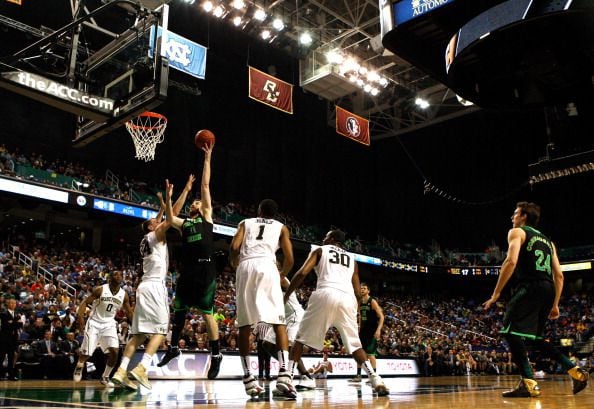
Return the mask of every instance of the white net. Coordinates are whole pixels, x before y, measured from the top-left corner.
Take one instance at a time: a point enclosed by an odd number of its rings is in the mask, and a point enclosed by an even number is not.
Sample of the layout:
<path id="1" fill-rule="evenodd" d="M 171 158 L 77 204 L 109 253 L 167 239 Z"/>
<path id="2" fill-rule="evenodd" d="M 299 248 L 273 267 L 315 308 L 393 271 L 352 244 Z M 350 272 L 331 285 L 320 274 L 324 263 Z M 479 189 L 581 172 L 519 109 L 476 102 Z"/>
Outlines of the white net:
<path id="1" fill-rule="evenodd" d="M 145 112 L 126 122 L 126 128 L 132 137 L 136 152 L 136 158 L 147 162 L 154 160 L 156 145 L 164 140 L 164 134 L 167 124 L 167 118 L 161 114 L 150 112 Z"/>

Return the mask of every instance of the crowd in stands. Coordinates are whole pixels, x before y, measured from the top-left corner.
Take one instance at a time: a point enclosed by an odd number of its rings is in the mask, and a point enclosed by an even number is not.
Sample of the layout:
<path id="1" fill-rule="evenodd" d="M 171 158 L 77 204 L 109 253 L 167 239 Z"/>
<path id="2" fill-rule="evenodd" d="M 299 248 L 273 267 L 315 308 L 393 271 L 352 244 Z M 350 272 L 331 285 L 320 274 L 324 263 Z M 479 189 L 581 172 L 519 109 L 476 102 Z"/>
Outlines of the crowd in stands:
<path id="1" fill-rule="evenodd" d="M 138 270 L 137 259 L 125 252 L 101 255 L 72 249 L 57 242 L 40 242 L 21 236 L 21 240 L 0 252 L 0 306 L 10 297 L 18 301 L 17 309 L 22 323 L 18 361 L 21 365 L 40 364 L 42 369 L 35 375 L 70 377 L 76 351 L 82 339 L 81 329 L 76 327 L 76 313 L 78 305 L 97 285 L 103 284 L 112 268 L 123 271 L 124 278 L 123 287 L 129 295 L 133 307 L 135 302 L 134 292 Z M 386 316 L 378 351 L 380 356 L 407 357 L 416 359 L 424 375 L 453 375 L 481 373 L 506 374 L 515 372 L 505 345 L 497 334 L 500 327 L 504 303 L 484 313 L 480 304 L 483 299 L 445 298 L 429 294 L 399 296 L 383 293 L 377 288 L 377 300 L 383 308 Z M 568 339 L 575 343 L 581 342 L 583 335 L 592 324 L 594 313 L 594 297 L 589 294 L 564 296 L 562 316 L 547 328 L 547 335 L 554 339 Z M 237 351 L 238 330 L 235 324 L 235 273 L 223 262 L 218 270 L 215 317 L 219 325 L 221 349 L 228 352 Z M 199 311 L 189 311 L 180 342 L 182 349 L 207 351 L 208 340 L 205 323 Z M 326 335 L 325 350 L 332 355 L 346 354 L 338 333 L 332 328 Z M 126 343 L 129 325 L 121 311 L 117 316 L 121 344 Z M 533 358 L 539 371 L 554 372 L 558 369 L 550 363 L 541 361 L 537 355 Z M 314 288 L 306 285 L 297 294 L 304 307 Z M 176 274 L 174 263 L 171 268 L 171 280 L 167 284 L 172 299 Z M 16 254 L 25 254 L 31 261 L 30 265 L 19 264 Z M 51 275 L 40 276 L 36 272 L 39 267 L 45 268 Z M 255 336 L 252 343 L 252 351 L 257 351 Z M 308 351 L 318 355 L 322 351 Z"/>

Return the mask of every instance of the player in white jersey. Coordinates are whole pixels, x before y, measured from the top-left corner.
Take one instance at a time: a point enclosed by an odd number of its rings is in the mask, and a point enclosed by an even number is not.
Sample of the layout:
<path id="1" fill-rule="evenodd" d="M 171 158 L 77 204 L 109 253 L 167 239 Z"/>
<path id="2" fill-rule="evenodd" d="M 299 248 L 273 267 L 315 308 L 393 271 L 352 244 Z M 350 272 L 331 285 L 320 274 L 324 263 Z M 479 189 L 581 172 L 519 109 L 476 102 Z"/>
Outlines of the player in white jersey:
<path id="1" fill-rule="evenodd" d="M 130 332 L 132 336 L 127 343 L 124 352 L 120 365 L 112 380 L 116 383 L 133 390 L 137 389 L 137 385 L 130 381 L 128 377 L 132 377 L 147 389 L 152 389 L 146 370 L 151 364 L 154 355 L 164 339 L 169 326 L 169 302 L 165 281 L 168 271 L 168 249 L 166 239 L 166 233 L 170 226 L 170 222 L 166 220 L 161 221 L 165 207 L 161 197 L 161 210 L 157 218 L 146 220 L 142 225 L 144 236 L 140 244 L 140 252 L 143 259 L 143 274 L 136 293 L 136 306 Z M 147 337 L 149 337 L 141 362 L 131 370 L 127 371 L 130 360 L 140 345 L 144 342 Z M 166 180 L 166 193 L 168 200 L 172 194 L 173 186 Z"/>
<path id="2" fill-rule="evenodd" d="M 286 368 L 288 357 L 288 347 L 283 298 L 281 287 L 281 278 L 287 275 L 293 264 L 293 252 L 288 228 L 274 219 L 278 209 L 277 205 L 273 200 L 267 199 L 261 202 L 258 208 L 258 217 L 244 220 L 239 225 L 230 247 L 230 263 L 236 270 L 237 320 L 239 328 L 239 346 L 242 365 L 244 373 L 243 380 L 246 392 L 251 396 L 256 396 L 264 391 L 250 371 L 249 358 L 249 339 L 252 325 L 262 322 L 271 324 L 274 329 L 279 350 L 278 357 L 280 367 L 276 388 L 288 397 L 296 397 L 295 389 L 292 385 L 290 375 Z M 284 257 L 280 273 L 276 263 L 276 252 L 281 247 Z"/>
<path id="3" fill-rule="evenodd" d="M 107 387 L 114 387 L 109 378 L 117 362 L 119 347 L 115 315 L 122 307 L 131 321 L 132 311 L 129 301 L 128 295 L 121 287 L 123 277 L 121 271 L 113 270 L 110 274 L 108 283 L 94 288 L 91 294 L 84 299 L 77 311 L 79 329 L 84 330 L 84 338 L 80 350 L 79 358 L 72 378 L 76 383 L 81 380 L 85 363 L 95 350 L 98 345 L 107 356 L 106 366 L 100 382 Z M 85 327 L 84 316 L 88 305 L 92 307 Z"/>
<path id="4" fill-rule="evenodd" d="M 325 237 L 322 246 L 312 251 L 302 267 L 296 272 L 290 285 L 285 294 L 285 301 L 300 286 L 307 275 L 315 269 L 318 277 L 316 290 L 310 296 L 307 309 L 300 325 L 296 340 L 291 352 L 291 360 L 296 363 L 301 357 L 304 344 L 319 350 L 323 349 L 324 336 L 330 327 L 336 327 L 348 352 L 352 354 L 354 359 L 362 366 L 369 376 L 373 388 L 380 396 L 387 395 L 389 392 L 380 377 L 372 368 L 359 338 L 357 321 L 358 303 L 360 296 L 360 284 L 357 264 L 354 259 L 354 255 L 348 252 L 341 247 L 346 235 L 341 230 L 330 230 Z"/>

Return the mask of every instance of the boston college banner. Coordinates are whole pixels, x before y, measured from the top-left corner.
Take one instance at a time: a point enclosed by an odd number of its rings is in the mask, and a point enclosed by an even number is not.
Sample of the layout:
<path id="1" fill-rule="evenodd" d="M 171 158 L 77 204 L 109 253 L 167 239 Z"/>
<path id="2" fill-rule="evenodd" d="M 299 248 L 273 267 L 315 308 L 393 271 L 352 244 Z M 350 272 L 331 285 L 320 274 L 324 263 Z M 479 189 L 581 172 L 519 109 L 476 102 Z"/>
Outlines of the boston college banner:
<path id="1" fill-rule="evenodd" d="M 286 113 L 293 114 L 292 91 L 293 85 L 278 79 L 254 68 L 249 65 L 249 97 Z"/>
<path id="2" fill-rule="evenodd" d="M 369 146 L 370 144 L 369 121 L 361 117 L 343 109 L 336 105 L 336 132 L 342 135 L 352 139 L 358 142 Z"/>

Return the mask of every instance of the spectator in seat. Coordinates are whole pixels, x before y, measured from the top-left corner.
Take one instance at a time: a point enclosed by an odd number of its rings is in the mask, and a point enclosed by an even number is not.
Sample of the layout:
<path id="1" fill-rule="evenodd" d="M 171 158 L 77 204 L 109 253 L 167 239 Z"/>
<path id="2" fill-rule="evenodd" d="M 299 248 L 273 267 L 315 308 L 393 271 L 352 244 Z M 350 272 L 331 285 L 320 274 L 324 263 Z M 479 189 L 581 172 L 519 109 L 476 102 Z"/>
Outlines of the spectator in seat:
<path id="1" fill-rule="evenodd" d="M 60 354 L 60 351 L 57 344 L 52 339 L 52 335 L 50 330 L 45 330 L 43 339 L 39 340 L 35 343 L 35 349 L 36 355 L 41 364 L 41 374 L 45 380 L 49 377 L 55 375 L 56 371 L 55 371 L 58 366 L 58 358 Z"/>

